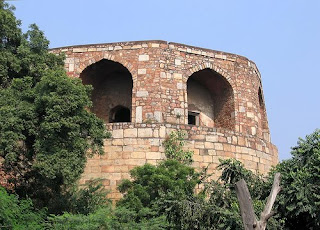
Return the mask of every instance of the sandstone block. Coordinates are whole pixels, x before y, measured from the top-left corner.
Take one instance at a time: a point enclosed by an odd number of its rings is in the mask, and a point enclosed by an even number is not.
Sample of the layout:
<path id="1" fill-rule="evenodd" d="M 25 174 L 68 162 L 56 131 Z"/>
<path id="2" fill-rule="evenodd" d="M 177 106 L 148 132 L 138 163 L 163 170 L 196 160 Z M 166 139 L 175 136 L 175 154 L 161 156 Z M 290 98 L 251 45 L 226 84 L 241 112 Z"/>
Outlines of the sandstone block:
<path id="1" fill-rule="evenodd" d="M 106 173 L 114 172 L 114 167 L 116 166 L 110 165 L 103 165 L 105 166 L 101 166 L 101 172 L 108 172 Z"/>
<path id="2" fill-rule="evenodd" d="M 229 152 L 233 151 L 232 150 L 231 145 L 229 144 L 223 144 L 223 150 Z"/>
<path id="3" fill-rule="evenodd" d="M 218 136 L 214 135 L 206 135 L 206 141 L 209 142 L 218 142 Z"/>
<path id="4" fill-rule="evenodd" d="M 112 133 L 112 137 L 115 138 L 123 138 L 123 129 L 115 129 L 117 130 L 113 130 Z"/>
<path id="5" fill-rule="evenodd" d="M 252 156 L 250 155 L 244 154 L 240 157 L 244 160 L 252 161 Z"/>
<path id="6" fill-rule="evenodd" d="M 206 162 L 211 163 L 212 161 L 212 156 L 206 155 L 204 155 L 203 158 L 203 162 Z"/>
<path id="7" fill-rule="evenodd" d="M 148 140 L 147 144 L 153 146 L 159 146 L 160 144 L 160 139 L 156 138 L 152 138 Z"/>
<path id="8" fill-rule="evenodd" d="M 182 79 L 182 74 L 180 73 L 173 73 L 173 78 L 180 80 Z"/>
<path id="9" fill-rule="evenodd" d="M 127 146 L 123 146 L 123 151 L 126 152 L 130 152 L 134 151 L 134 147 L 129 145 Z"/>
<path id="10" fill-rule="evenodd" d="M 144 152 L 132 152 L 131 155 L 132 158 L 135 159 L 144 159 L 146 157 L 146 153 Z"/>
<path id="11" fill-rule="evenodd" d="M 251 112 L 247 112 L 247 117 L 252 118 L 254 118 L 254 114 Z"/>
<path id="12" fill-rule="evenodd" d="M 196 141 L 194 147 L 200 149 L 201 149 L 205 148 L 204 144 L 205 143 Z"/>
<path id="13" fill-rule="evenodd" d="M 136 96 L 139 97 L 147 97 L 149 95 L 148 91 L 137 91 Z"/>
<path id="14" fill-rule="evenodd" d="M 161 153 L 159 152 L 147 152 L 146 154 L 146 158 L 149 159 L 162 159 Z"/>
<path id="15" fill-rule="evenodd" d="M 214 148 L 217 150 L 223 150 L 223 144 L 219 143 L 214 143 Z"/>
<path id="16" fill-rule="evenodd" d="M 211 149 L 215 148 L 214 143 L 210 142 L 205 142 L 205 148 L 210 149 Z"/>
<path id="17" fill-rule="evenodd" d="M 202 162 L 203 160 L 203 156 L 199 155 L 193 155 L 193 160 L 196 162 Z"/>
<path id="18" fill-rule="evenodd" d="M 136 123 L 142 123 L 142 106 L 137 106 L 136 109 Z"/>
<path id="19" fill-rule="evenodd" d="M 74 53 L 87 52 L 87 48 L 73 48 L 73 51 Z"/>
<path id="20" fill-rule="evenodd" d="M 142 75 L 146 74 L 146 69 L 138 69 L 138 74 Z"/>
<path id="21" fill-rule="evenodd" d="M 69 72 L 73 72 L 74 70 L 74 64 L 72 63 L 73 64 L 69 64 Z"/>
<path id="22" fill-rule="evenodd" d="M 251 127 L 251 133 L 252 135 L 256 135 L 256 128 L 255 127 Z"/>
<path id="23" fill-rule="evenodd" d="M 159 150 L 159 146 L 151 146 L 151 151 L 154 152 L 158 152 Z"/>
<path id="24" fill-rule="evenodd" d="M 158 161 L 159 160 L 149 159 L 148 158 L 147 163 L 153 165 L 157 165 Z"/>
<path id="25" fill-rule="evenodd" d="M 139 59 L 137 60 L 142 61 L 149 61 L 149 55 L 143 54 L 145 55 L 139 55 Z"/>
<path id="26" fill-rule="evenodd" d="M 112 145 L 115 146 L 122 146 L 123 144 L 123 139 L 113 139 L 112 141 Z"/>
<path id="27" fill-rule="evenodd" d="M 125 137 L 137 137 L 138 135 L 137 128 L 133 128 L 131 129 L 125 129 L 123 135 Z M 132 143 L 133 139 L 124 139 L 127 141 L 126 144 L 134 144 Z"/>
<path id="28" fill-rule="evenodd" d="M 154 113 L 154 117 L 156 121 L 160 123 L 161 121 L 162 123 L 162 112 L 160 111 L 155 111 Z"/>
<path id="29" fill-rule="evenodd" d="M 94 166 L 90 167 L 91 170 L 90 171 L 94 173 L 99 173 L 100 171 L 100 167 L 98 166 Z"/>
<path id="30" fill-rule="evenodd" d="M 139 128 L 138 131 L 138 137 L 151 137 L 153 136 L 153 132 L 152 128 Z"/>

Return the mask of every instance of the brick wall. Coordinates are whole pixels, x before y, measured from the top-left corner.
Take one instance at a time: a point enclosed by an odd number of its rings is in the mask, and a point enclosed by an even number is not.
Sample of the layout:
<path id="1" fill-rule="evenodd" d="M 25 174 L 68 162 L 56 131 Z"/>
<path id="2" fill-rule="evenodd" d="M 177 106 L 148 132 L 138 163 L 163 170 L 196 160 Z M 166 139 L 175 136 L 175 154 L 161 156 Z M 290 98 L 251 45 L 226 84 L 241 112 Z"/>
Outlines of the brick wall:
<path id="1" fill-rule="evenodd" d="M 66 56 L 65 67 L 70 77 L 80 77 L 85 84 L 92 84 L 93 80 L 107 82 L 105 88 L 99 92 L 97 83 L 93 94 L 98 103 L 94 102 L 94 112 L 106 121 L 107 128 L 113 132 L 113 138 L 105 141 L 105 155 L 89 159 L 85 172 L 82 178 L 82 182 L 97 177 L 104 178 L 105 187 L 112 189 L 111 198 L 118 199 L 120 194 L 116 192 L 116 187 L 120 180 L 129 177 L 128 171 L 136 166 L 149 162 L 154 164 L 164 158 L 162 143 L 164 139 L 172 130 L 181 129 L 188 133 L 187 143 L 186 147 L 194 151 L 194 166 L 200 168 L 210 164 L 210 170 L 214 171 L 219 158 L 228 158 L 232 157 L 240 160 L 251 170 L 263 173 L 267 172 L 271 166 L 278 162 L 278 155 L 276 147 L 270 142 L 270 135 L 263 98 L 260 73 L 253 62 L 242 56 L 164 41 L 140 41 L 65 47 L 53 49 L 54 53 L 64 52 Z M 199 125 L 188 125 L 188 103 L 195 100 L 189 97 L 188 101 L 188 80 L 190 76 L 203 88 L 207 89 L 206 97 L 211 96 L 213 109 L 211 113 L 198 104 L 201 121 Z M 130 107 L 131 115 L 131 122 L 125 123 L 113 123 L 109 124 L 105 114 L 117 104 L 122 105 L 121 98 L 125 101 L 123 106 Z M 125 81 L 121 87 L 118 81 L 116 89 L 113 93 L 109 86 L 114 79 L 120 79 L 124 72 L 132 78 L 132 90 Z M 103 62 L 108 62 L 101 73 L 97 73 L 96 69 Z M 99 95 L 106 95 L 110 98 L 104 101 Z"/>

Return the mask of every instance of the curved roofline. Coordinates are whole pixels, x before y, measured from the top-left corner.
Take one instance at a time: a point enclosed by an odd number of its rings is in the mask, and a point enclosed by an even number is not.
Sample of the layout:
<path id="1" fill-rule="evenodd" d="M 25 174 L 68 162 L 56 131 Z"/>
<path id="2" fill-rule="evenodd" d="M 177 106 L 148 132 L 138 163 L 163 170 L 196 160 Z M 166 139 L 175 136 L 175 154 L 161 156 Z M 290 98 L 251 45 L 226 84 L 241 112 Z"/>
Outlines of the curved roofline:
<path id="1" fill-rule="evenodd" d="M 237 54 L 221 51 L 205 48 L 196 46 L 188 45 L 182 43 L 170 42 L 162 40 L 142 40 L 138 41 L 127 41 L 119 42 L 101 43 L 97 43 L 78 45 L 74 45 L 58 47 L 51 48 L 48 50 L 52 50 L 66 48 L 84 47 L 91 46 L 113 45 L 119 45 L 119 44 L 123 45 L 127 45 L 131 44 L 131 45 L 147 43 L 157 43 L 161 44 L 174 45 L 181 46 L 189 48 L 196 49 L 218 53 L 229 55 L 235 55 L 242 58 L 246 59 L 252 62 L 251 60 L 244 56 Z"/>
<path id="2" fill-rule="evenodd" d="M 60 47 L 50 48 L 50 50 L 60 49 L 67 48 L 77 48 L 90 46 L 94 46 L 111 45 L 117 45 L 119 44 L 124 45 L 128 44 L 126 45 L 132 44 L 130 45 L 138 44 L 149 43 L 153 43 L 168 44 L 168 42 L 163 40 L 142 40 L 138 41 L 126 41 L 118 42 L 100 43 L 93 43 L 89 44 L 77 45 L 64 46 Z"/>
<path id="3" fill-rule="evenodd" d="M 94 47 L 92 46 L 97 47 L 102 46 L 100 47 L 114 45 L 112 46 L 138 45 L 154 43 L 162 44 L 167 45 L 169 49 L 171 45 L 172 46 L 176 46 L 183 49 L 186 49 L 186 52 L 188 52 L 187 49 L 195 50 L 206 52 L 211 52 L 222 56 L 224 55 L 228 56 L 232 56 L 232 58 L 237 58 L 245 60 L 253 64 L 253 67 L 257 73 L 260 79 L 261 79 L 261 75 L 255 63 L 251 60 L 244 56 L 236 54 L 205 48 L 194 46 L 183 44 L 182 43 L 170 42 L 162 40 L 141 40 L 139 41 L 129 41 L 117 42 L 103 43 L 89 44 L 79 45 L 75 45 L 60 47 L 53 48 L 49 49 L 50 51 L 62 49 L 77 48 Z M 145 48 L 147 47 L 143 47 L 141 48 Z M 201 56 L 201 52 L 199 53 Z M 194 53 L 196 52 L 191 52 Z M 229 58 L 224 58 L 227 59 Z"/>

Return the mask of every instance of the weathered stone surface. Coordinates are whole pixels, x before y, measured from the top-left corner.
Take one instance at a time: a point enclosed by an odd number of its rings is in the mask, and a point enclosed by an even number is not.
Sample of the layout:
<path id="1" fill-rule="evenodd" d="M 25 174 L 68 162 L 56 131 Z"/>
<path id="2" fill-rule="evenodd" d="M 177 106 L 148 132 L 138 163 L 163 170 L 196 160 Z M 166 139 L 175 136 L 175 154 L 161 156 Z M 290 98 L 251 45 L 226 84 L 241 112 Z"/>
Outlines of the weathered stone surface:
<path id="1" fill-rule="evenodd" d="M 148 61 L 149 59 L 149 55 L 139 55 L 139 61 Z"/>
<path id="2" fill-rule="evenodd" d="M 148 91 L 137 91 L 136 96 L 139 97 L 147 97 L 149 95 Z"/>
<path id="3" fill-rule="evenodd" d="M 150 128 L 144 128 L 140 129 L 139 127 L 138 132 L 138 137 L 153 137 L 153 130 Z"/>
<path id="4" fill-rule="evenodd" d="M 125 129 L 124 132 L 124 137 L 137 137 L 138 136 L 137 132 L 137 128 L 134 128 L 130 129 Z"/>
<path id="5" fill-rule="evenodd" d="M 270 133 L 263 99 L 260 75 L 254 63 L 246 58 L 238 55 L 162 41 L 144 41 L 67 47 L 50 50 L 54 53 L 66 53 L 65 68 L 70 77 L 81 78 L 85 84 L 89 84 L 93 76 L 98 79 L 94 85 L 93 111 L 106 122 L 106 128 L 112 132 L 112 138 L 104 141 L 105 154 L 88 160 L 87 166 L 81 179 L 83 183 L 94 178 L 103 178 L 105 187 L 111 190 L 110 199 L 117 199 L 121 197 L 116 188 L 122 179 L 129 178 L 129 170 L 147 163 L 156 164 L 164 158 L 164 147 L 162 143 L 173 130 L 182 130 L 187 134 L 185 148 L 194 151 L 193 166 L 199 168 L 210 165 L 209 173 L 213 172 L 219 163 L 219 158 L 226 159 L 232 157 L 242 161 L 250 170 L 265 173 L 278 161 L 277 149 L 270 141 Z M 127 107 L 130 118 L 127 122 L 114 122 L 116 106 Z M 188 124 L 189 112 L 193 112 L 197 124 Z M 100 71 L 90 72 L 88 67 L 98 67 L 102 65 Z M 219 172 L 215 172 L 214 176 L 219 176 Z"/>
<path id="6" fill-rule="evenodd" d="M 138 74 L 142 74 L 140 75 L 145 74 L 146 74 L 146 69 L 138 69 Z"/>
<path id="7" fill-rule="evenodd" d="M 117 129 L 119 130 L 113 130 L 112 133 L 112 137 L 115 138 L 123 138 L 123 133 L 125 132 L 121 129 Z"/>

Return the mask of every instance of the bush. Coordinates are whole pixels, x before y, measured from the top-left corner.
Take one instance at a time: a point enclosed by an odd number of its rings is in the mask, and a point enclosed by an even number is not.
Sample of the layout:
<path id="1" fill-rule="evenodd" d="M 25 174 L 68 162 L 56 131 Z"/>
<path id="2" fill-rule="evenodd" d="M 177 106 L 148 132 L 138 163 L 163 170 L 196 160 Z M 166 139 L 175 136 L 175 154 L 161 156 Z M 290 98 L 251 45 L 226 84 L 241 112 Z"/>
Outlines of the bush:
<path id="1" fill-rule="evenodd" d="M 38 211 L 33 208 L 32 202 L 30 199 L 20 200 L 19 201 L 18 197 L 12 194 L 8 194 L 4 188 L 0 186 L 0 228 L 5 229 L 23 230 L 26 229 L 35 230 L 44 228 L 44 221 L 45 211 Z"/>

